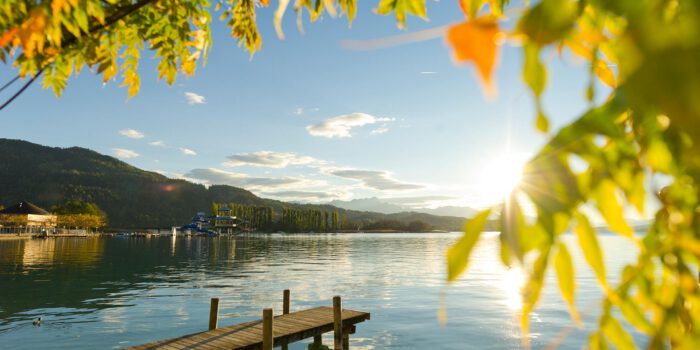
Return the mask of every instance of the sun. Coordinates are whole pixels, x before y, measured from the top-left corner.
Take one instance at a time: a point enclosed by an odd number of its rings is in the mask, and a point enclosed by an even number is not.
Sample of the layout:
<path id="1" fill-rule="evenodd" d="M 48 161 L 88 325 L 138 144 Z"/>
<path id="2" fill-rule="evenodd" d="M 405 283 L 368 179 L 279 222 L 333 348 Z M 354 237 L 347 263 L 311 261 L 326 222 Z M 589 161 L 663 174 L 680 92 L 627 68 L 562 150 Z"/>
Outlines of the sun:
<path id="1" fill-rule="evenodd" d="M 484 199 L 490 202 L 498 202 L 506 198 L 520 182 L 522 177 L 523 168 L 526 161 L 527 157 L 523 155 L 503 154 L 489 160 L 487 164 L 483 168 L 481 181 L 479 190 Z"/>

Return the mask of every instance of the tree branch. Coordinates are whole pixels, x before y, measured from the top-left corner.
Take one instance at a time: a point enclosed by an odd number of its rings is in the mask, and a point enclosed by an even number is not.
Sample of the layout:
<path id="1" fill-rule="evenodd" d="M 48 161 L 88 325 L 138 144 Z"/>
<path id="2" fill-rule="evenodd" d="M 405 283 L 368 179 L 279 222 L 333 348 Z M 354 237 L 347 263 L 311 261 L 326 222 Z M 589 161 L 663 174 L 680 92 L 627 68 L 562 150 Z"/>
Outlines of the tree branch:
<path id="1" fill-rule="evenodd" d="M 20 95 L 42 74 L 45 68 L 45 67 L 41 69 L 40 69 L 35 76 L 30 79 L 23 87 L 12 96 L 4 103 L 0 106 L 0 111 L 1 111 Z M 13 80 L 13 81 L 20 77 L 19 76 Z"/>

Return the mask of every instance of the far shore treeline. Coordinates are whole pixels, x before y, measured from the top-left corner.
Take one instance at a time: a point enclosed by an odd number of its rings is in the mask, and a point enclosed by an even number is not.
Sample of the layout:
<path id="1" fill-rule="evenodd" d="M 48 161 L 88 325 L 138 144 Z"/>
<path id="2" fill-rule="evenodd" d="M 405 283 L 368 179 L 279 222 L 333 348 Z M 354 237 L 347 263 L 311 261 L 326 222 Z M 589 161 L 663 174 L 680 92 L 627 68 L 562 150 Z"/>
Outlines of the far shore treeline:
<path id="1" fill-rule="evenodd" d="M 244 221 L 246 226 L 255 231 L 268 232 L 282 231 L 287 232 L 323 232 L 356 231 L 417 232 L 428 232 L 436 229 L 419 218 L 406 223 L 395 219 L 383 219 L 354 222 L 349 220 L 345 211 L 340 212 L 338 208 L 328 209 L 305 209 L 283 208 L 281 212 L 275 212 L 274 208 L 267 206 L 243 205 L 235 203 L 213 203 L 211 209 L 212 215 L 222 215 L 227 214 L 238 218 Z"/>
<path id="2" fill-rule="evenodd" d="M 262 198 L 244 189 L 226 185 L 216 185 L 206 186 L 179 179 L 172 179 L 155 172 L 144 171 L 112 157 L 79 147 L 64 148 L 48 147 L 20 140 L 0 139 L 0 205 L 9 206 L 24 200 L 29 201 L 48 210 L 76 201 L 82 205 L 92 205 L 103 214 L 106 226 L 131 229 L 178 227 L 188 223 L 197 212 L 208 212 L 214 203 L 234 203 L 242 208 L 267 208 L 269 215 L 255 227 L 264 232 L 321 232 L 329 230 L 344 231 L 458 231 L 462 229 L 464 217 L 440 216 L 414 212 L 404 212 L 392 214 L 348 210 L 325 204 L 300 204 Z M 260 220 L 263 211 L 259 210 L 255 220 Z M 333 224 L 333 213 L 337 213 L 337 222 Z"/>

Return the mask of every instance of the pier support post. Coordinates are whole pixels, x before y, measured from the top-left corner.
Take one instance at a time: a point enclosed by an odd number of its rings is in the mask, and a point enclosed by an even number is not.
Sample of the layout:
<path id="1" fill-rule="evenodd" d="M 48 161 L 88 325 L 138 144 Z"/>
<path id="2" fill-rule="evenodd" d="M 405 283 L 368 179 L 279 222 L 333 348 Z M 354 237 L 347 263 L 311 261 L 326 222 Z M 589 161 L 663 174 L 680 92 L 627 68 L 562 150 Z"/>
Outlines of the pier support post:
<path id="1" fill-rule="evenodd" d="M 321 349 L 322 345 L 322 336 L 320 335 L 316 335 L 313 339 L 313 349 Z"/>
<path id="2" fill-rule="evenodd" d="M 273 311 L 270 307 L 263 310 L 263 331 L 262 350 L 273 350 Z"/>
<path id="3" fill-rule="evenodd" d="M 290 291 L 289 289 L 285 289 L 283 292 L 283 314 L 289 314 L 290 310 Z"/>
<path id="4" fill-rule="evenodd" d="M 210 312 L 209 321 L 209 330 L 213 330 L 217 328 L 218 322 L 219 299 L 220 298 L 211 298 Z"/>
<path id="5" fill-rule="evenodd" d="M 343 350 L 343 337 L 342 320 L 341 296 L 333 296 L 333 304 L 334 326 L 334 350 Z"/>
<path id="6" fill-rule="evenodd" d="M 286 288 L 283 292 L 283 314 L 289 314 L 290 310 L 290 290 Z M 284 342 L 281 346 L 281 350 L 288 350 L 288 344 Z"/>

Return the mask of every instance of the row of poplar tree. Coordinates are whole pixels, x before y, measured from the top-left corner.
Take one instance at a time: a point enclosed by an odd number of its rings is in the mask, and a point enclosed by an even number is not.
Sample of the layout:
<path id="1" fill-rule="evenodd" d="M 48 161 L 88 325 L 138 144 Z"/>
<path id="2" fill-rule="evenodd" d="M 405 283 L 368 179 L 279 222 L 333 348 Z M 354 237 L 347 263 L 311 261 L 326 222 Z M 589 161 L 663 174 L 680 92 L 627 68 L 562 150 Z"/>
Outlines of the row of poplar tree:
<path id="1" fill-rule="evenodd" d="M 247 205 L 234 203 L 212 203 L 212 215 L 226 216 L 227 215 L 234 216 L 241 220 L 244 228 L 252 230 L 267 232 L 281 230 L 289 232 L 307 232 L 311 231 L 320 232 L 332 232 L 343 228 L 347 223 L 347 219 L 344 213 L 342 215 L 337 209 L 332 211 L 313 209 L 303 209 L 283 208 L 281 213 L 276 213 L 272 207 L 266 206 Z"/>

